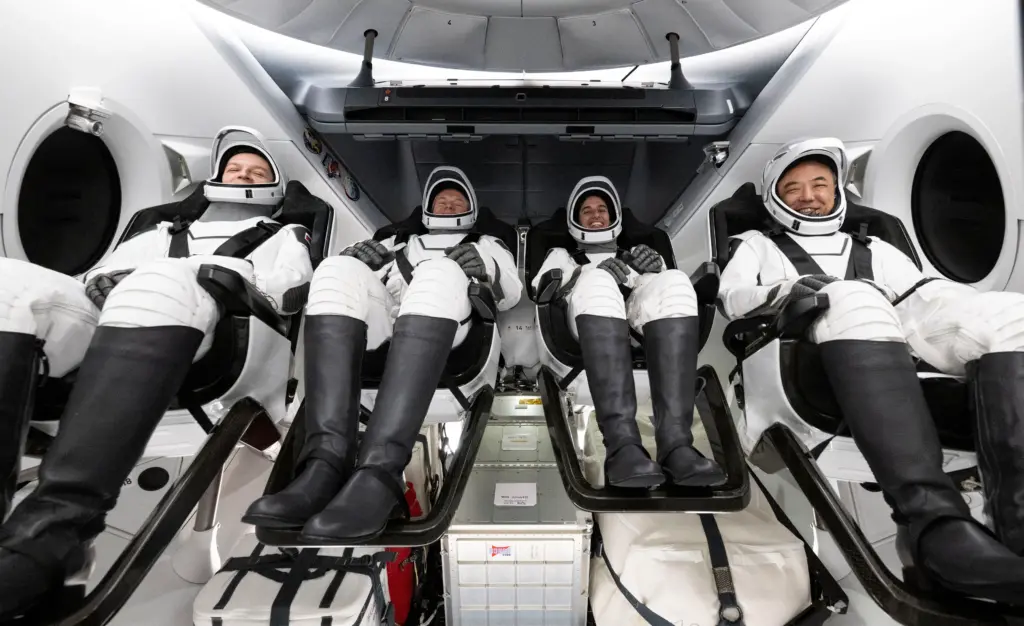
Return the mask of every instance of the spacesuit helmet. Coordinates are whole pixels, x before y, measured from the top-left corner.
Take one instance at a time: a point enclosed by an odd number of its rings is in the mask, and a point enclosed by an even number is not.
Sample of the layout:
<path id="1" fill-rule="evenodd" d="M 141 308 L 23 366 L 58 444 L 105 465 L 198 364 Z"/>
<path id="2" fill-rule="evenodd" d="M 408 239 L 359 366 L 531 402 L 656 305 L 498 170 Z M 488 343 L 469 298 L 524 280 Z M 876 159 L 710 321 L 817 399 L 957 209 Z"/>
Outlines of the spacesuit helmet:
<path id="1" fill-rule="evenodd" d="M 213 143 L 211 159 L 212 176 L 206 181 L 204 191 L 206 198 L 212 202 L 229 202 L 262 205 L 276 205 L 284 198 L 287 182 L 286 178 L 266 147 L 266 141 L 259 132 L 251 128 L 236 126 L 228 126 L 219 131 Z M 235 156 L 242 153 L 257 154 L 269 164 L 271 171 L 271 181 L 266 183 L 240 184 L 227 184 L 222 180 L 229 161 Z"/>
<path id="2" fill-rule="evenodd" d="M 621 212 L 621 203 L 616 189 L 611 180 L 603 176 L 590 176 L 580 180 L 571 193 L 566 209 L 568 229 L 572 237 L 581 244 L 605 243 L 613 241 L 618 237 L 622 229 Z M 608 210 L 609 218 L 609 225 L 600 229 L 590 229 L 584 226 L 580 219 L 581 208 L 588 197 L 597 196 L 604 200 Z"/>
<path id="3" fill-rule="evenodd" d="M 766 165 L 763 174 L 761 191 L 763 203 L 773 218 L 786 229 L 799 235 L 829 235 L 839 230 L 845 218 L 847 204 L 844 189 L 849 168 L 849 162 L 844 144 L 838 138 L 814 138 L 794 141 L 782 147 Z M 805 215 L 789 207 L 779 193 L 778 187 L 780 180 L 793 166 L 808 161 L 816 161 L 830 166 L 835 182 L 835 196 L 833 210 L 825 216 Z"/>
<path id="4" fill-rule="evenodd" d="M 463 231 L 472 229 L 477 219 L 478 213 L 478 204 L 474 189 L 465 173 L 457 167 L 444 165 L 436 167 L 429 175 L 425 184 L 422 202 L 422 221 L 427 230 Z M 435 198 L 445 190 L 457 190 L 466 200 L 466 210 L 455 214 L 437 214 L 433 212 Z"/>

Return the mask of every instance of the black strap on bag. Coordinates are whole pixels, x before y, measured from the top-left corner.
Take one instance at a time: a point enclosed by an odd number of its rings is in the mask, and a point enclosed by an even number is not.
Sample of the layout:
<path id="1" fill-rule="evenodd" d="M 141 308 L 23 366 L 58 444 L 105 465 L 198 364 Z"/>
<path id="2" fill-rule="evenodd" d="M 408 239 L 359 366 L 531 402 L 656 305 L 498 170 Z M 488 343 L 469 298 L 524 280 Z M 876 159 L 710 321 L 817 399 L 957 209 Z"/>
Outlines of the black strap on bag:
<path id="1" fill-rule="evenodd" d="M 708 543 L 710 560 L 720 604 L 718 626 L 744 626 L 743 612 L 738 603 L 724 542 L 714 517 L 710 514 L 699 514 L 701 522 Z M 765 497 L 778 521 L 803 544 L 811 581 L 820 587 L 820 596 L 830 610 L 836 613 L 845 614 L 849 603 L 848 597 L 839 584 L 807 543 L 751 468 L 749 473 Z M 633 595 L 625 586 L 611 565 L 603 546 L 598 546 L 599 550 L 609 573 L 618 590 L 649 626 L 674 626 L 671 622 L 652 610 Z M 812 603 L 817 599 L 812 596 Z"/>
<path id="2" fill-rule="evenodd" d="M 213 253 L 214 255 L 238 258 L 245 258 L 284 227 L 280 223 L 261 221 L 256 225 L 235 234 L 219 246 Z M 189 228 L 191 223 L 181 221 L 177 216 L 169 230 L 171 237 L 168 255 L 171 258 L 186 258 L 190 255 L 189 240 Z"/>
<path id="3" fill-rule="evenodd" d="M 822 598 L 829 609 L 836 613 L 845 614 L 849 603 L 849 599 L 845 592 L 791 522 L 776 500 L 771 495 L 752 467 L 747 472 L 761 491 L 769 504 L 776 518 L 786 529 L 803 543 L 809 572 L 813 581 L 817 582 L 820 588 Z M 813 603 L 815 598 L 811 597 Z"/>
<path id="4" fill-rule="evenodd" d="M 319 549 L 284 550 L 271 554 L 261 554 L 266 545 L 259 542 L 248 557 L 237 557 L 229 559 L 219 572 L 236 572 L 213 609 L 222 610 L 226 607 L 245 575 L 250 572 L 281 584 L 281 588 L 272 602 L 269 626 L 288 626 L 290 622 L 290 607 L 302 583 L 322 577 L 333 571 L 334 577 L 327 587 L 319 605 L 321 609 L 329 608 L 348 572 L 368 576 L 371 581 L 371 592 L 367 597 L 355 623 L 361 623 L 372 599 L 375 603 L 383 625 L 394 626 L 393 606 L 387 601 L 383 591 L 381 575 L 388 562 L 394 559 L 394 553 L 379 552 L 371 556 L 352 557 L 353 548 L 346 548 L 342 557 L 329 557 L 319 556 Z M 333 618 L 327 615 L 321 618 L 321 626 L 332 626 Z M 222 626 L 223 618 L 213 617 L 211 626 Z"/>
<path id="5" fill-rule="evenodd" d="M 699 516 L 708 542 L 711 565 L 720 604 L 718 626 L 744 626 L 743 613 L 738 604 L 726 553 L 724 541 L 712 514 L 700 514 Z M 655 612 L 633 595 L 621 581 L 611 564 L 602 545 L 600 551 L 608 571 L 617 588 L 627 601 L 650 626 L 675 626 L 670 621 Z"/>
<path id="6" fill-rule="evenodd" d="M 671 622 L 656 613 L 633 595 L 625 586 L 621 581 L 619 577 L 612 567 L 606 552 L 602 547 L 601 554 L 611 578 L 620 592 L 627 601 L 647 623 L 650 626 L 674 626 Z"/>
<path id="7" fill-rule="evenodd" d="M 708 544 L 713 576 L 720 603 L 719 614 L 719 626 L 744 626 L 743 611 L 739 605 L 734 586 L 724 541 L 714 516 L 710 514 L 699 514 L 700 521 Z"/>

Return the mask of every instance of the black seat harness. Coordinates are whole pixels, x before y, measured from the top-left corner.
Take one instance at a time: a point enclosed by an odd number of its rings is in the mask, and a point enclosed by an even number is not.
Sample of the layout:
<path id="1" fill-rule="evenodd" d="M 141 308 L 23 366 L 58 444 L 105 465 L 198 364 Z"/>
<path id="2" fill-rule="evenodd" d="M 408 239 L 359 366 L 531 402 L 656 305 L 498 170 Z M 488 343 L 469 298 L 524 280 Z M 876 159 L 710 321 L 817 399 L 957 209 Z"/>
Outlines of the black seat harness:
<path id="1" fill-rule="evenodd" d="M 244 259 L 283 228 L 281 224 L 274 222 L 261 221 L 254 226 L 239 232 L 229 238 L 214 251 L 213 255 Z M 189 240 L 189 228 L 193 222 L 183 222 L 179 217 L 175 217 L 172 225 L 169 230 L 171 236 L 168 257 L 173 258 L 185 258 L 190 257 Z"/>

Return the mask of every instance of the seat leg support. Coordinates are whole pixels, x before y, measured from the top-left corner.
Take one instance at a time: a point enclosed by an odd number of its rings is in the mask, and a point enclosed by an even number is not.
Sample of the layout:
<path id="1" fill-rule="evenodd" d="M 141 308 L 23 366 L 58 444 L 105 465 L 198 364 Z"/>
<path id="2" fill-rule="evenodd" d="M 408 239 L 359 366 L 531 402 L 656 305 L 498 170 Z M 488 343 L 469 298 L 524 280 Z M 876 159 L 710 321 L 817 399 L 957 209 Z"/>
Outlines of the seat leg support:
<path id="1" fill-rule="evenodd" d="M 951 598 L 948 593 L 940 597 L 929 597 L 913 593 L 886 567 L 859 528 L 842 505 L 805 447 L 787 427 L 777 424 L 766 430 L 763 436 L 766 454 L 774 451 L 789 470 L 814 509 L 816 517 L 831 535 L 869 596 L 892 618 L 902 624 L 927 624 L 931 626 L 970 626 L 1024 623 L 1024 609 L 1006 607 L 987 602 L 962 598 Z"/>

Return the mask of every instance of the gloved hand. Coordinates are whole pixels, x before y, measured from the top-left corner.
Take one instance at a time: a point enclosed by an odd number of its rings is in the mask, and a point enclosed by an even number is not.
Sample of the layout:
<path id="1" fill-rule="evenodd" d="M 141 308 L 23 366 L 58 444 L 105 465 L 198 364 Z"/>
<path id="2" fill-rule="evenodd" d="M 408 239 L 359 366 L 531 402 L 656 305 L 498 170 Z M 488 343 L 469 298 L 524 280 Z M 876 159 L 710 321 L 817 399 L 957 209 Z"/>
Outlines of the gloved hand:
<path id="1" fill-rule="evenodd" d="M 772 301 L 779 302 L 783 300 L 790 301 L 810 297 L 814 295 L 828 284 L 838 281 L 840 279 L 827 275 L 807 275 L 780 285 L 780 292 L 776 294 Z"/>
<path id="2" fill-rule="evenodd" d="M 85 292 L 88 298 L 100 309 L 102 309 L 109 294 L 125 277 L 134 271 L 134 268 L 95 275 L 85 285 Z"/>
<path id="3" fill-rule="evenodd" d="M 354 257 L 364 263 L 373 271 L 379 271 L 384 265 L 393 260 L 394 256 L 389 250 L 378 241 L 372 240 L 368 240 L 355 243 L 342 251 L 340 255 Z"/>
<path id="4" fill-rule="evenodd" d="M 596 268 L 608 271 L 619 285 L 626 285 L 629 278 L 629 266 L 623 261 L 617 258 L 609 258 L 599 263 Z"/>
<path id="5" fill-rule="evenodd" d="M 662 272 L 663 266 L 661 255 L 647 245 L 641 244 L 635 246 L 624 255 L 624 260 L 628 266 L 633 268 L 639 274 Z"/>
<path id="6" fill-rule="evenodd" d="M 464 243 L 453 247 L 446 248 L 445 253 L 447 257 L 458 263 L 467 277 L 477 279 L 484 282 L 488 280 L 487 270 L 483 259 L 474 245 L 468 243 Z"/>

